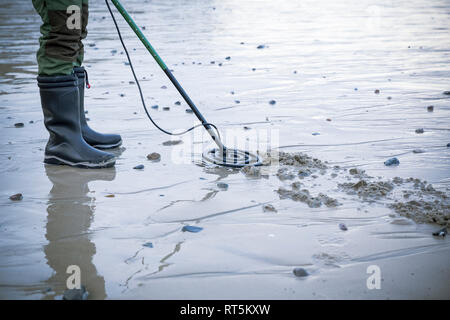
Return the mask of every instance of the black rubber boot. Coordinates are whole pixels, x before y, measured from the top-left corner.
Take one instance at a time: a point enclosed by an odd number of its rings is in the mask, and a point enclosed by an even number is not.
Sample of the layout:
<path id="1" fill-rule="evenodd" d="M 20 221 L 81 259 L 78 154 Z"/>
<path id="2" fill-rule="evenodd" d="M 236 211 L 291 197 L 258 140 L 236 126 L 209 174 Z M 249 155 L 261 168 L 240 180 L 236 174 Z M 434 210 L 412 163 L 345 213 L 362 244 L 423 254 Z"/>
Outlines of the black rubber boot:
<path id="1" fill-rule="evenodd" d="M 80 95 L 80 120 L 82 133 L 83 137 L 87 143 L 96 148 L 103 149 L 107 149 L 119 147 L 122 143 L 121 135 L 116 134 L 105 134 L 99 133 L 90 128 L 87 123 L 85 115 L 84 104 L 84 95 L 85 85 L 89 86 L 87 79 L 87 74 L 84 67 L 75 67 L 74 71 L 78 78 L 78 82 Z"/>
<path id="2" fill-rule="evenodd" d="M 74 74 L 68 76 L 38 76 L 38 85 L 40 89 L 41 102 L 44 115 L 44 123 L 50 135 L 45 151 L 45 158 L 44 162 L 50 164 L 62 164 L 76 167 L 89 168 L 99 168 L 110 167 L 115 164 L 115 155 L 98 150 L 86 143 L 82 136 L 80 122 L 78 79 Z"/>

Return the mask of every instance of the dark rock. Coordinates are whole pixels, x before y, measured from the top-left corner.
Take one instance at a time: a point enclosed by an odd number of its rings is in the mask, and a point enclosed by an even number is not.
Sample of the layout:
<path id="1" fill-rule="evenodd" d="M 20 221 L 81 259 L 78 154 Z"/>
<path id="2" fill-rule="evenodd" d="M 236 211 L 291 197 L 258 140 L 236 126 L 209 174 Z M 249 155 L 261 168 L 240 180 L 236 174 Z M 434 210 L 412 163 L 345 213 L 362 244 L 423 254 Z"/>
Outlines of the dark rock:
<path id="1" fill-rule="evenodd" d="M 188 113 L 192 113 L 194 112 L 190 109 L 186 109 L 185 112 Z"/>
<path id="2" fill-rule="evenodd" d="M 229 60 L 232 58 L 229 56 L 228 56 L 224 59 Z"/>
<path id="3" fill-rule="evenodd" d="M 320 133 L 316 132 L 312 133 L 313 137 L 314 136 L 320 135 Z"/>
<path id="4" fill-rule="evenodd" d="M 263 49 L 267 46 L 263 45 L 259 45 L 258 47 L 257 45 L 257 49 Z"/>
<path id="5" fill-rule="evenodd" d="M 241 102 L 239 100 L 235 100 L 235 103 L 238 104 Z"/>
<path id="6" fill-rule="evenodd" d="M 170 107 L 163 107 L 163 111 L 169 111 L 170 109 Z"/>
<path id="7" fill-rule="evenodd" d="M 445 227 L 433 233 L 432 235 L 435 236 L 445 237 L 447 234 L 447 230 Z"/>
<path id="8" fill-rule="evenodd" d="M 157 109 L 160 107 L 158 105 L 154 105 L 150 107 L 153 109 Z"/>
<path id="9" fill-rule="evenodd" d="M 379 88 L 378 90 L 377 88 L 374 92 L 375 94 L 379 94 L 380 92 Z"/>
<path id="10" fill-rule="evenodd" d="M 192 226 L 186 225 L 188 226 L 183 226 L 182 231 L 182 232 L 186 232 L 197 233 L 203 230 L 203 228 L 201 227 Z"/>
<path id="11" fill-rule="evenodd" d="M 424 133 L 424 129 L 423 128 L 419 128 L 415 130 L 416 135 L 417 134 L 421 134 Z"/>
<path id="12" fill-rule="evenodd" d="M 81 289 L 71 289 L 65 290 L 63 296 L 63 300 L 87 300 L 87 298 L 89 294 L 86 289 L 82 284 L 80 288 Z"/>
<path id="13" fill-rule="evenodd" d="M 152 248 L 153 248 L 153 243 L 152 242 L 148 242 L 142 245 L 145 247 Z"/>
<path id="14" fill-rule="evenodd" d="M 400 164 L 399 160 L 395 157 L 393 158 L 391 158 L 385 161 L 384 164 L 387 166 L 399 165 Z"/>
<path id="15" fill-rule="evenodd" d="M 347 231 L 348 230 L 347 226 L 343 223 L 341 223 L 340 222 L 339 227 L 342 231 Z"/>
<path id="16" fill-rule="evenodd" d="M 143 164 L 139 164 L 141 165 L 138 165 L 134 167 L 133 168 L 133 169 L 140 170 L 144 169 L 144 165 Z"/>
<path id="17" fill-rule="evenodd" d="M 303 268 L 294 268 L 293 272 L 296 277 L 305 277 L 309 275 L 309 273 Z"/>
<path id="18" fill-rule="evenodd" d="M 274 100 L 270 100 L 269 103 L 271 105 L 275 105 L 276 103 L 276 101 Z"/>
<path id="19" fill-rule="evenodd" d="M 167 89 L 167 86 L 163 85 L 162 87 L 161 85 L 161 89 Z"/>
<path id="20" fill-rule="evenodd" d="M 414 149 L 413 152 L 414 153 L 418 154 L 419 153 L 424 153 L 425 151 L 421 149 Z"/>
<path id="21" fill-rule="evenodd" d="M 427 109 L 428 112 L 433 112 L 434 110 L 434 106 L 430 105 L 432 106 L 428 106 Z"/>
<path id="22" fill-rule="evenodd" d="M 181 140 L 169 140 L 162 143 L 165 146 L 169 146 L 181 144 L 184 142 Z"/>
<path id="23" fill-rule="evenodd" d="M 16 193 L 18 194 L 11 195 L 9 198 L 10 200 L 15 201 L 19 201 L 23 199 L 23 195 L 20 193 Z"/>
<path id="24" fill-rule="evenodd" d="M 220 183 L 217 183 L 217 187 L 220 189 L 224 190 L 224 191 L 228 190 L 229 185 L 225 183 L 222 182 L 218 182 Z"/>
<path id="25" fill-rule="evenodd" d="M 272 205 L 270 204 L 266 204 L 264 205 L 263 206 L 263 212 L 277 212 L 276 208 Z"/>
<path id="26" fill-rule="evenodd" d="M 158 153 L 154 152 L 152 153 L 147 155 L 147 159 L 151 161 L 160 161 L 161 157 L 162 156 Z"/>
<path id="27" fill-rule="evenodd" d="M 14 125 L 16 128 L 20 128 L 24 127 L 24 123 L 18 122 L 20 123 L 15 123 Z"/>
<path id="28" fill-rule="evenodd" d="M 177 105 L 181 105 L 181 102 L 179 101 L 177 101 L 173 104 Z"/>
<path id="29" fill-rule="evenodd" d="M 443 94 L 446 95 L 450 95 L 450 91 L 444 91 Z"/>

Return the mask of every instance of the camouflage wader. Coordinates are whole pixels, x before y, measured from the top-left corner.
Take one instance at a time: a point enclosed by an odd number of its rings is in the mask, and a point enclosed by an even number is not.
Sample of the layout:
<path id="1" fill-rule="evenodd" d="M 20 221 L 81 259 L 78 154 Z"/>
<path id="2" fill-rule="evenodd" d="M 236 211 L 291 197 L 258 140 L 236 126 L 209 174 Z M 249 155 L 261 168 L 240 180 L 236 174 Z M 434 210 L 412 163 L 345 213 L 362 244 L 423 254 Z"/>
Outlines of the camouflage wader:
<path id="1" fill-rule="evenodd" d="M 73 67 L 78 67 L 82 65 L 84 54 L 84 48 L 81 41 L 87 37 L 88 11 L 88 0 L 32 0 L 34 7 L 41 17 L 43 22 L 40 29 L 42 35 L 39 40 L 40 46 L 37 55 L 37 60 L 39 68 L 39 75 L 53 76 L 58 75 L 70 75 L 73 71 Z M 76 21 L 75 17 L 79 17 L 81 21 Z M 79 8 L 78 14 L 74 10 Z"/>

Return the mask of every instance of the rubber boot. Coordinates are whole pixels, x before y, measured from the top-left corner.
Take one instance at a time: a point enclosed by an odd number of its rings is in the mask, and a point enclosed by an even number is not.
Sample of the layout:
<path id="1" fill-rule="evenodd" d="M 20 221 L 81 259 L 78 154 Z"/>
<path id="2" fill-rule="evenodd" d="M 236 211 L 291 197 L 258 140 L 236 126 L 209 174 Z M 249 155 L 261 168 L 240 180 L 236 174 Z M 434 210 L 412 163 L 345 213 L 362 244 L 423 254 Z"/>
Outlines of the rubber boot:
<path id="1" fill-rule="evenodd" d="M 44 115 L 44 123 L 50 134 L 48 142 L 45 149 L 45 163 L 65 165 L 84 168 L 99 168 L 110 167 L 115 164 L 115 155 L 98 150 L 86 143 L 82 136 L 81 131 L 78 80 L 75 74 L 66 76 L 38 76 L 38 85 L 40 89 L 41 102 Z"/>
<path id="2" fill-rule="evenodd" d="M 80 120 L 82 133 L 83 137 L 87 143 L 96 148 L 101 149 L 107 149 L 119 147 L 122 143 L 121 135 L 116 134 L 103 134 L 95 131 L 88 126 L 85 115 L 84 102 L 84 96 L 85 84 L 88 88 L 89 86 L 87 77 L 87 73 L 83 67 L 75 67 L 74 71 L 78 78 L 78 83 L 80 95 Z"/>

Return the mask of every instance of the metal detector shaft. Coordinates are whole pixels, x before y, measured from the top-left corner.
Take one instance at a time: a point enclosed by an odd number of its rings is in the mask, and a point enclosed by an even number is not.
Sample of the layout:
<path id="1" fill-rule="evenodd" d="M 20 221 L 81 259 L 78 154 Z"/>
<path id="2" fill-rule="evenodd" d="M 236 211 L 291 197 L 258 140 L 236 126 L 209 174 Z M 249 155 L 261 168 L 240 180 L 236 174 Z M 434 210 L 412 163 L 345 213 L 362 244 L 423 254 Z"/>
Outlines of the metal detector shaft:
<path id="1" fill-rule="evenodd" d="M 211 136 L 213 140 L 218 146 L 220 150 L 224 150 L 224 147 L 216 133 L 203 116 L 188 95 L 174 76 L 161 58 L 157 53 L 140 29 L 136 24 L 122 5 L 118 0 L 111 0 L 117 9 L 146 48 L 176 88 L 186 102 L 202 124 Z"/>

